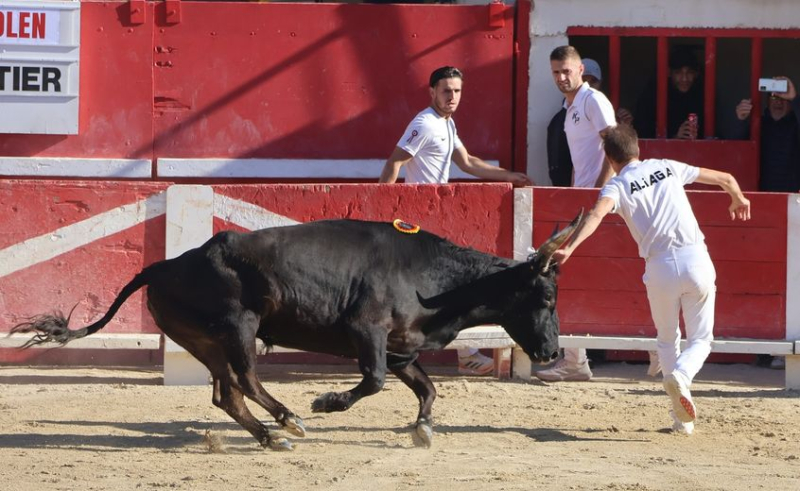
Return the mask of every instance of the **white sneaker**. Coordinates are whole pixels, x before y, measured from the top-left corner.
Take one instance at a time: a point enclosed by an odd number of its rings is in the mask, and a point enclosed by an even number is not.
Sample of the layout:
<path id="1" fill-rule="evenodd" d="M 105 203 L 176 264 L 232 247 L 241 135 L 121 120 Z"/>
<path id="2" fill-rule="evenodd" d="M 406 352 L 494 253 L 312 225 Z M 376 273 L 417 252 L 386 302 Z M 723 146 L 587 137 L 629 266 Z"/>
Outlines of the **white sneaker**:
<path id="1" fill-rule="evenodd" d="M 686 434 L 687 435 L 691 435 L 694 430 L 694 422 L 684 422 L 680 421 L 673 410 L 669 410 L 669 414 L 673 421 L 672 430 L 673 432 Z"/>
<path id="2" fill-rule="evenodd" d="M 656 377 L 658 373 L 662 371 L 659 357 L 657 351 L 649 351 L 649 366 L 647 371 L 647 375 L 651 377 Z"/>
<path id="3" fill-rule="evenodd" d="M 593 375 L 588 365 L 588 361 L 578 365 L 572 364 L 564 358 L 557 361 L 552 368 L 535 372 L 536 377 L 542 380 L 551 382 L 560 381 L 589 381 Z"/>
<path id="4" fill-rule="evenodd" d="M 770 368 L 772 369 L 781 370 L 785 369 L 786 366 L 785 361 L 785 357 L 781 356 L 774 356 L 770 363 Z"/>
<path id="5" fill-rule="evenodd" d="M 692 400 L 691 394 L 688 388 L 689 384 L 684 375 L 674 370 L 673 372 L 664 376 L 663 383 L 664 387 L 672 402 L 674 412 L 679 420 L 685 423 L 693 422 L 696 418 L 696 408 Z"/>
<path id="6" fill-rule="evenodd" d="M 492 358 L 485 356 L 478 352 L 466 357 L 459 357 L 459 363 L 458 370 L 460 375 L 476 375 L 480 376 L 487 375 L 493 372 L 494 368 L 494 362 Z"/>

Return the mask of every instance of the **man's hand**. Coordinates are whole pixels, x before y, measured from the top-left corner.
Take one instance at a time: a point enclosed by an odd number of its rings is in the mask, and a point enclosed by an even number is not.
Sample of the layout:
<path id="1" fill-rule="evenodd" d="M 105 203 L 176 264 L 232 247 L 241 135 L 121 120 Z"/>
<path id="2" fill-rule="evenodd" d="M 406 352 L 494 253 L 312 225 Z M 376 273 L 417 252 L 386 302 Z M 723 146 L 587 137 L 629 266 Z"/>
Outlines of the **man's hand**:
<path id="1" fill-rule="evenodd" d="M 743 221 L 749 220 L 751 216 L 750 201 L 743 196 L 739 198 L 734 197 L 729 208 L 730 216 L 732 220 L 739 219 Z"/>
<path id="2" fill-rule="evenodd" d="M 616 118 L 619 124 L 625 124 L 629 126 L 633 124 L 634 118 L 632 114 L 628 109 L 622 108 L 618 108 L 616 112 Z"/>
<path id="3" fill-rule="evenodd" d="M 508 182 L 511 182 L 514 187 L 518 187 L 531 186 L 535 185 L 534 183 L 526 174 L 517 172 L 509 172 L 509 178 Z"/>
<path id="4" fill-rule="evenodd" d="M 750 115 L 753 107 L 751 99 L 742 99 L 736 107 L 736 115 L 738 119 L 743 121 L 747 119 Z"/>
<path id="5" fill-rule="evenodd" d="M 698 130 L 697 126 L 691 122 L 688 119 L 682 123 L 677 132 L 675 138 L 682 139 L 693 140 L 697 138 L 697 134 Z"/>
<path id="6" fill-rule="evenodd" d="M 551 260 L 556 262 L 560 265 L 564 264 L 568 260 L 572 253 L 566 249 L 561 248 L 555 251 L 551 257 Z"/>
<path id="7" fill-rule="evenodd" d="M 778 97 L 790 101 L 794 100 L 797 95 L 795 87 L 792 81 L 788 78 L 784 76 L 777 76 L 773 79 L 783 80 L 787 80 L 787 92 L 780 93 L 776 92 L 774 94 Z"/>

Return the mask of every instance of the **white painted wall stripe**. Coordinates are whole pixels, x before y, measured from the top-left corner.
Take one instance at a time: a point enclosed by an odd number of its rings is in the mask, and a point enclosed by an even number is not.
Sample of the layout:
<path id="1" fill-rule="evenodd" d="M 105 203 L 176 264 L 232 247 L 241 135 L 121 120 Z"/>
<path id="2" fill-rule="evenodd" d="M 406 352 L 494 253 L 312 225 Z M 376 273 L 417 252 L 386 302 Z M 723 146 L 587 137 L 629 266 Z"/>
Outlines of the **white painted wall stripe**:
<path id="1" fill-rule="evenodd" d="M 533 246 L 532 242 L 533 226 L 533 188 L 515 188 L 514 193 L 513 248 L 513 259 L 520 261 L 525 261 L 531 253 Z"/>
<path id="2" fill-rule="evenodd" d="M 786 339 L 795 341 L 795 356 L 786 356 L 785 379 L 785 385 L 787 389 L 800 390 L 800 330 L 800 282 L 800 194 L 788 194 L 787 199 L 788 212 L 787 217 L 787 259 L 786 310 Z"/>
<path id="3" fill-rule="evenodd" d="M 786 339 L 793 340 L 800 340 L 800 194 L 789 194 L 788 199 L 787 230 L 787 273 L 786 296 Z"/>
<path id="4" fill-rule="evenodd" d="M 18 243 L 0 251 L 0 278 L 51 259 L 100 239 L 125 230 L 152 218 L 165 214 L 166 210 L 165 192 L 161 192 L 137 202 L 115 208 L 106 212 L 95 215 L 82 221 Z"/>
<path id="5" fill-rule="evenodd" d="M 215 159 L 188 159 L 158 158 L 157 163 L 157 175 L 162 178 L 269 178 L 273 179 L 292 178 L 318 179 L 323 178 L 358 179 L 378 179 L 385 163 L 385 159 Z M 474 177 L 461 171 L 456 165 L 451 165 L 451 179 L 475 179 Z M 494 159 L 486 162 L 497 167 L 500 163 Z M 405 171 L 401 169 L 401 177 Z"/>
<path id="6" fill-rule="evenodd" d="M 301 223 L 248 202 L 225 196 L 217 193 L 214 197 L 214 216 L 251 231 L 266 228 L 294 225 Z"/>
<path id="7" fill-rule="evenodd" d="M 152 172 L 152 165 L 150 159 L 94 159 L 70 158 L 19 157 L 0 157 L 0 175 L 5 176 L 65 177 L 150 179 Z"/>

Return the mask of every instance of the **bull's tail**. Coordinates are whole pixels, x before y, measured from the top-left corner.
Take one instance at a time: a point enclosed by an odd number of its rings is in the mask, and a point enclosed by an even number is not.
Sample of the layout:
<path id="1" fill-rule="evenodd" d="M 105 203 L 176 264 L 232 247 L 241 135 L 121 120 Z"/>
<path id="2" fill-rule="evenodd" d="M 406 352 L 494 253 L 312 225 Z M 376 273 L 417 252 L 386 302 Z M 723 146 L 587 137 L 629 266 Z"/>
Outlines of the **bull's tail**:
<path id="1" fill-rule="evenodd" d="M 35 333 L 35 335 L 22 346 L 23 349 L 46 343 L 56 343 L 63 345 L 75 339 L 83 338 L 100 330 L 111 320 L 125 301 L 136 291 L 149 283 L 157 263 L 146 268 L 134 277 L 120 292 L 105 315 L 100 319 L 92 324 L 83 328 L 71 331 L 68 326 L 72 312 L 66 317 L 60 311 L 49 314 L 40 315 L 30 318 L 25 322 L 18 324 L 11 329 L 10 334 L 19 333 Z"/>

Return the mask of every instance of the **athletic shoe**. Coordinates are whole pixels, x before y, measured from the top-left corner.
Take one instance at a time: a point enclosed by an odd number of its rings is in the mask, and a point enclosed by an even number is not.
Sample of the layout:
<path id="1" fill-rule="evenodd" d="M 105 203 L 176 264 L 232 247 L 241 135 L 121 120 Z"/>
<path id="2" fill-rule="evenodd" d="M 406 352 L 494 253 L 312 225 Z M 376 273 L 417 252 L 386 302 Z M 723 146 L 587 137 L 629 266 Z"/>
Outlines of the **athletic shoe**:
<path id="1" fill-rule="evenodd" d="M 492 358 L 485 356 L 478 352 L 466 357 L 459 357 L 459 363 L 458 370 L 460 375 L 476 375 L 480 376 L 487 375 L 493 372 L 494 368 L 494 362 Z"/>
<path id="2" fill-rule="evenodd" d="M 647 371 L 647 375 L 651 377 L 656 377 L 658 373 L 662 371 L 659 357 L 657 351 L 648 351 L 650 364 Z"/>
<path id="3" fill-rule="evenodd" d="M 674 370 L 673 372 L 664 376 L 663 383 L 665 390 L 671 399 L 674 411 L 679 420 L 685 423 L 693 422 L 696 418 L 696 409 L 692 399 L 691 394 L 688 388 L 689 384 L 684 375 Z"/>
<path id="4" fill-rule="evenodd" d="M 550 382 L 563 381 L 589 381 L 593 375 L 590 369 L 588 362 L 576 365 L 571 364 L 564 358 L 558 360 L 552 368 L 535 372 L 536 377 L 542 380 Z"/>
<path id="5" fill-rule="evenodd" d="M 786 366 L 785 361 L 785 357 L 781 356 L 775 356 L 771 361 L 769 367 L 772 369 L 781 370 L 785 369 Z"/>
<path id="6" fill-rule="evenodd" d="M 680 421 L 673 410 L 669 410 L 669 414 L 673 421 L 672 430 L 673 432 L 680 433 L 688 435 L 692 434 L 694 430 L 694 422 L 684 422 Z"/>

